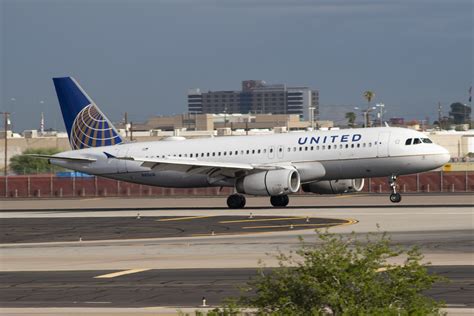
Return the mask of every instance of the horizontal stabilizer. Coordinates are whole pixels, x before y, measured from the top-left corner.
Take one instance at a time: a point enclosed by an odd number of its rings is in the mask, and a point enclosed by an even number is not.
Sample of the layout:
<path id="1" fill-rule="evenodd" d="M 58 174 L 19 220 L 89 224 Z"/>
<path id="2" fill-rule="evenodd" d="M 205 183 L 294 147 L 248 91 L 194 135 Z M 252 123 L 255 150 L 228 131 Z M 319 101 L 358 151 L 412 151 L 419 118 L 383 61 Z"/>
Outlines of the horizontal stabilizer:
<path id="1" fill-rule="evenodd" d="M 34 157 L 35 158 L 48 159 L 59 160 L 75 162 L 80 162 L 87 163 L 94 162 L 97 160 L 96 159 L 81 157 L 64 157 L 51 155 L 35 154 L 26 154 L 26 156 Z"/>

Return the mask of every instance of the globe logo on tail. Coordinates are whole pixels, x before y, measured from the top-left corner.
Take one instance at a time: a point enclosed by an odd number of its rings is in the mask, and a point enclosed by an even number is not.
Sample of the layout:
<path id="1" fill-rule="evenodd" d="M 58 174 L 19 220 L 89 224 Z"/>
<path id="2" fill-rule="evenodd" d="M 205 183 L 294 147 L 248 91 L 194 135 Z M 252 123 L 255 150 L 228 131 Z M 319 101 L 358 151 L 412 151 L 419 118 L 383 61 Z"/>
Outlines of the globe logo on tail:
<path id="1" fill-rule="evenodd" d="M 70 142 L 73 150 L 80 149 L 113 145 L 118 144 L 122 142 L 122 138 L 118 135 L 116 131 L 94 104 L 90 104 L 85 107 L 79 112 L 74 121 L 71 130 Z"/>

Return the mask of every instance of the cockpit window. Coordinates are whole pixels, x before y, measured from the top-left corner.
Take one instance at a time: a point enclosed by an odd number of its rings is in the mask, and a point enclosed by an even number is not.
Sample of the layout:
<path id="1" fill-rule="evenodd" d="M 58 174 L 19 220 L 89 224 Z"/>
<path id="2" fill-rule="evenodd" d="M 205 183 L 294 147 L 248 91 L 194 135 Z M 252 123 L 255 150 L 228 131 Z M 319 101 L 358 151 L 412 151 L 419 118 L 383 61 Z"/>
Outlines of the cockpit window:
<path id="1" fill-rule="evenodd" d="M 415 138 L 413 144 L 420 144 L 421 142 L 421 140 L 417 138 Z"/>
<path id="2" fill-rule="evenodd" d="M 432 141 L 428 138 L 422 138 L 423 143 L 432 143 Z"/>
<path id="3" fill-rule="evenodd" d="M 406 140 L 405 145 L 411 145 L 412 141 L 412 139 L 410 138 Z"/>

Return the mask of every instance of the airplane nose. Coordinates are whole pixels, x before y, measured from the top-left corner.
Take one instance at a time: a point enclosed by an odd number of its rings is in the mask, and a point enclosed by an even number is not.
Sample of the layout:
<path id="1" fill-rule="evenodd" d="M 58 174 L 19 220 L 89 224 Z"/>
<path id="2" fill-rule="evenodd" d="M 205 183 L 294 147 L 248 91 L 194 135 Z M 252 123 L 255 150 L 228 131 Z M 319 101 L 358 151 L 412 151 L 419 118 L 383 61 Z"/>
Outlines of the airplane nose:
<path id="1" fill-rule="evenodd" d="M 439 159 L 440 161 L 443 165 L 449 162 L 451 158 L 449 151 L 446 148 L 439 146 Z"/>

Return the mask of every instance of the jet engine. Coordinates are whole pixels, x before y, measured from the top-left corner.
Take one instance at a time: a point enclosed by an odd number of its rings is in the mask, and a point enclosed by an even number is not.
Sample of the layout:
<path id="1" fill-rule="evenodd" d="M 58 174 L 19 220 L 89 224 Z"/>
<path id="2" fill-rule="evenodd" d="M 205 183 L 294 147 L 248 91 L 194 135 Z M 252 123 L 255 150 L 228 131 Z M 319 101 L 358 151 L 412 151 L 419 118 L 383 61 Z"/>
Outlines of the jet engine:
<path id="1" fill-rule="evenodd" d="M 344 179 L 325 181 L 320 181 L 303 184 L 302 188 L 304 192 L 309 192 L 323 194 L 338 194 L 345 193 L 358 192 L 362 190 L 364 186 L 364 178 L 360 179 Z"/>
<path id="2" fill-rule="evenodd" d="M 237 192 L 244 194 L 270 196 L 284 195 L 297 192 L 300 187 L 300 177 L 298 171 L 295 169 L 280 169 L 276 170 L 270 170 L 256 173 L 237 179 L 235 185 Z"/>

